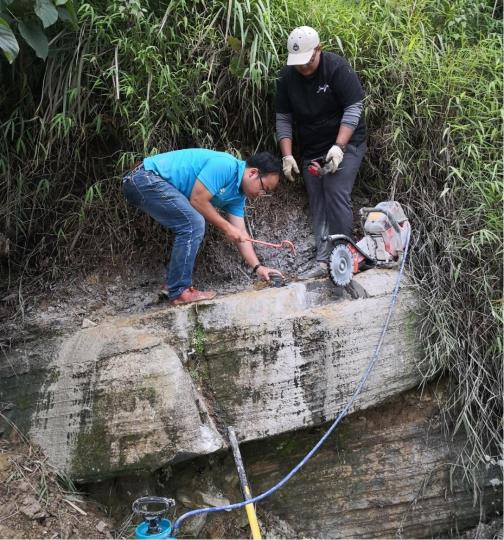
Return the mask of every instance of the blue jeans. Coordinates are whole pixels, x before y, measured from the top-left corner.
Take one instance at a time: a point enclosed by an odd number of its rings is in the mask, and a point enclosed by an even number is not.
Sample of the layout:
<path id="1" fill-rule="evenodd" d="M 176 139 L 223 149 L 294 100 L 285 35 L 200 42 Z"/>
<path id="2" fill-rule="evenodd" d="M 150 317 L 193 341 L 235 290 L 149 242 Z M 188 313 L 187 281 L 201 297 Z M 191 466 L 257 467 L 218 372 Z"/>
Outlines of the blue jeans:
<path id="1" fill-rule="evenodd" d="M 142 166 L 123 177 L 122 191 L 128 202 L 135 207 L 140 209 L 152 217 L 165 228 L 175 233 L 175 238 L 169 263 L 166 270 L 166 285 L 168 289 L 170 299 L 176 298 L 187 288 L 191 285 L 194 262 L 205 231 L 205 221 L 202 215 L 193 208 L 186 196 L 161 177 L 152 172 L 144 170 Z"/>

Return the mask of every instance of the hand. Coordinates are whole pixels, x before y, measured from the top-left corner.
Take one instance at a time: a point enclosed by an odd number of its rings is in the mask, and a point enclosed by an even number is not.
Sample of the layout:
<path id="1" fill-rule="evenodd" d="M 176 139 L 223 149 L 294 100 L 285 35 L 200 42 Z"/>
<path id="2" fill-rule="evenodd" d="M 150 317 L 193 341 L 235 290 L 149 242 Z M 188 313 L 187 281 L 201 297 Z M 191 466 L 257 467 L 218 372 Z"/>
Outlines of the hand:
<path id="1" fill-rule="evenodd" d="M 328 152 L 326 158 L 327 163 L 330 168 L 329 173 L 335 173 L 342 161 L 344 156 L 342 149 L 338 145 L 333 145 Z"/>
<path id="2" fill-rule="evenodd" d="M 297 174 L 299 174 L 299 169 L 297 163 L 292 155 L 287 155 L 282 158 L 283 172 L 286 178 L 292 182 L 295 180 L 292 173 L 293 170 Z"/>
<path id="3" fill-rule="evenodd" d="M 236 243 L 244 242 L 250 239 L 249 235 L 234 225 L 228 224 L 228 228 L 226 229 L 225 234 L 226 238 L 231 242 Z"/>
<path id="4" fill-rule="evenodd" d="M 270 279 L 270 274 L 274 274 L 279 275 L 283 280 L 284 278 L 283 274 L 279 271 L 275 269 L 263 266 L 258 266 L 260 267 L 256 270 L 256 274 L 261 280 L 265 281 L 269 281 Z"/>

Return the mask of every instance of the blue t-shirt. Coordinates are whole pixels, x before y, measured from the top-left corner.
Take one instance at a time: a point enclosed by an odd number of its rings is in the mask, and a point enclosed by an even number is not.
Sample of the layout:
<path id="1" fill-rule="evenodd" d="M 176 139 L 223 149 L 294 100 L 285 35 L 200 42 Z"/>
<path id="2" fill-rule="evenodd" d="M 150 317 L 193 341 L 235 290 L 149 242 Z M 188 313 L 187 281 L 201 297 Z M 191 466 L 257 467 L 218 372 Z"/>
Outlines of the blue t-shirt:
<path id="1" fill-rule="evenodd" d="M 245 162 L 237 159 L 227 153 L 204 149 L 184 149 L 155 155 L 144 159 L 143 164 L 145 170 L 154 172 L 174 186 L 190 200 L 191 194 L 197 178 L 212 195 L 211 204 L 215 207 L 219 208 L 230 214 L 240 217 L 244 216 L 245 195 L 240 191 L 240 187 L 245 166 Z"/>

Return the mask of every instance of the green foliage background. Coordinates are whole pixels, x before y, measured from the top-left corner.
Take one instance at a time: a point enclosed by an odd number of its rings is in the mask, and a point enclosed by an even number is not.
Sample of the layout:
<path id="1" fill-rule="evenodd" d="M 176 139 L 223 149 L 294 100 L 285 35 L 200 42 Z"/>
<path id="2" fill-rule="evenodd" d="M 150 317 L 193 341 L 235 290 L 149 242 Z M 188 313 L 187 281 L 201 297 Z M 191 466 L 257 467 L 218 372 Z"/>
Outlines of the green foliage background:
<path id="1" fill-rule="evenodd" d="M 500 2 L 465 0 L 379 0 L 363 2 L 348 0 L 186 0 L 98 0 L 76 4 L 79 30 L 54 28 L 48 60 L 43 64 L 25 46 L 13 66 L 2 62 L 0 104 L 0 222 L 3 230 L 5 285 L 12 286 L 22 278 L 48 282 L 84 259 L 88 265 L 129 250 L 134 233 L 117 188 L 118 174 L 146 154 L 192 145 L 239 151 L 275 147 L 272 104 L 275 76 L 285 57 L 284 43 L 291 28 L 305 23 L 318 28 L 325 48 L 343 54 L 355 66 L 365 86 L 370 151 L 361 172 L 360 189 L 367 190 L 375 201 L 393 197 L 406 206 L 415 234 L 409 270 L 419 290 L 418 330 L 424 349 L 420 366 L 427 380 L 448 371 L 452 385 L 448 406 L 455 420 L 454 431 L 465 428 L 470 440 L 459 462 L 467 473 L 475 470 L 500 445 L 502 405 L 502 155 L 502 14 Z"/>
<path id="2" fill-rule="evenodd" d="M 46 30 L 58 21 L 71 24 L 76 27 L 77 20 L 72 0 L 0 0 L 0 50 L 6 59 L 11 63 L 15 60 L 19 51 L 18 37 L 21 36 L 25 42 L 32 48 L 38 58 L 46 60 L 49 50 L 49 42 Z"/>

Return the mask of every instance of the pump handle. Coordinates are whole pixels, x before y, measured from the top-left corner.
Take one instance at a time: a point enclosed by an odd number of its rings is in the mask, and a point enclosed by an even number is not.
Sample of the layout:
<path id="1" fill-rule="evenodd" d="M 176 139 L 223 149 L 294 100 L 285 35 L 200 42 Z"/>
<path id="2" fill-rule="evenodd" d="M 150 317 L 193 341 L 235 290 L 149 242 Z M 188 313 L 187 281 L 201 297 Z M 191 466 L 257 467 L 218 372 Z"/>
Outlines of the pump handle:
<path id="1" fill-rule="evenodd" d="M 133 513 L 143 516 L 147 520 L 160 516 L 167 512 L 171 507 L 175 506 L 175 501 L 164 497 L 150 496 L 146 496 L 135 500 L 132 506 Z M 147 509 L 148 505 L 159 505 L 162 507 L 158 510 L 153 510 Z"/>

